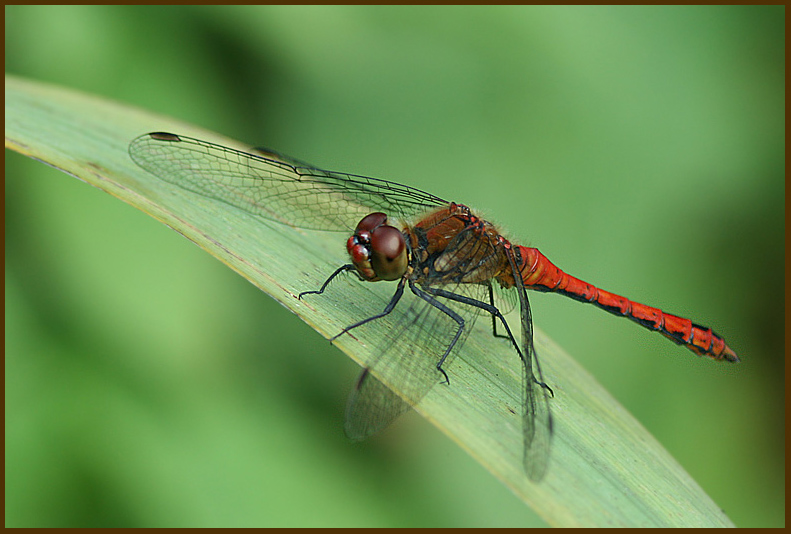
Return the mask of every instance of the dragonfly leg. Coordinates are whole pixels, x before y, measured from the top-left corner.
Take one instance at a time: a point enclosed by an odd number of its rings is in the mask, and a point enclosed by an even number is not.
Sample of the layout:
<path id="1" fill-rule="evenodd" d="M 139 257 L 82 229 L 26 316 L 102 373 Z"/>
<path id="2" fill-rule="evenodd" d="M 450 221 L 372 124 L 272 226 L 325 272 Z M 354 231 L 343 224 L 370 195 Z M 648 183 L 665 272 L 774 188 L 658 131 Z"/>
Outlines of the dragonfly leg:
<path id="1" fill-rule="evenodd" d="M 331 281 L 343 272 L 352 270 L 351 271 L 355 270 L 354 265 L 350 264 L 345 264 L 337 269 L 323 284 L 319 290 L 315 290 L 302 292 L 297 296 L 300 301 L 304 295 L 311 294 L 317 294 L 319 295 L 323 293 Z"/>
<path id="2" fill-rule="evenodd" d="M 443 375 L 446 385 L 449 385 L 449 378 L 442 366 L 463 332 L 465 322 L 463 318 L 433 297 L 434 290 L 429 290 L 429 292 L 425 292 L 417 287 L 414 283 L 410 281 L 409 286 L 413 293 L 447 315 L 458 324 L 458 328 L 454 337 L 449 344 L 444 353 L 436 365 L 437 370 Z"/>
<path id="3" fill-rule="evenodd" d="M 490 313 L 492 319 L 493 333 L 494 337 L 509 339 L 516 345 L 514 340 L 510 333 L 508 326 L 501 314 L 500 317 L 508 331 L 509 335 L 497 334 L 496 321 L 499 313 L 498 309 L 498 314 Z M 540 381 L 533 376 L 532 381 L 537 385 L 545 389 L 549 392 L 550 396 L 554 397 L 554 391 L 545 383 Z M 496 309 L 494 305 L 494 297 L 491 284 L 486 285 L 488 289 L 489 303 L 492 308 Z"/>
<path id="4" fill-rule="evenodd" d="M 440 289 L 430 288 L 426 288 L 427 291 L 434 295 L 482 309 L 492 315 L 494 325 L 494 318 L 499 318 L 506 330 L 508 336 L 496 336 L 499 337 L 506 337 L 511 340 L 521 359 L 525 358 L 505 319 L 497 307 L 491 304 L 468 297 Z"/>
<path id="5" fill-rule="evenodd" d="M 544 382 L 540 381 L 533 376 L 532 381 L 537 385 L 543 388 L 548 391 L 549 395 L 554 398 L 554 393 L 550 386 L 549 386 Z"/>
<path id="6" fill-rule="evenodd" d="M 510 337 L 506 335 L 499 334 L 497 331 L 497 321 L 496 323 L 497 316 L 494 314 L 490 314 L 492 321 L 492 329 L 494 337 L 506 339 L 510 339 Z M 493 307 L 495 307 L 494 302 L 494 296 L 492 287 L 491 283 L 487 283 L 488 294 L 489 298 L 489 304 Z"/>
<path id="7" fill-rule="evenodd" d="M 391 313 L 403 295 L 405 280 L 403 277 L 399 282 L 396 291 L 390 301 L 385 308 L 382 313 L 372 316 L 351 325 L 345 328 L 338 334 L 329 339 L 331 342 L 353 329 L 372 321 L 383 317 Z M 340 270 L 333 274 L 337 274 Z"/>

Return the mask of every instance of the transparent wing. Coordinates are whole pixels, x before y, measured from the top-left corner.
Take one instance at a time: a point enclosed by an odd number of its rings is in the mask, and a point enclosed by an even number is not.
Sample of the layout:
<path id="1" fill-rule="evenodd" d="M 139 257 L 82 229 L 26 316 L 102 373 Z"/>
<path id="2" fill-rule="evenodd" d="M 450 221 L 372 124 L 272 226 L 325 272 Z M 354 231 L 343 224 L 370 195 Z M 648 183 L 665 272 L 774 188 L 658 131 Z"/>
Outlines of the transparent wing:
<path id="1" fill-rule="evenodd" d="M 372 375 L 369 368 L 364 368 L 360 375 L 356 384 L 349 397 L 346 412 L 344 429 L 346 436 L 355 441 L 361 441 L 387 427 L 398 417 L 413 406 L 404 400 L 392 390 L 383 384 L 376 376 Z M 426 392 L 434 385 L 429 383 L 426 388 Z"/>
<path id="2" fill-rule="evenodd" d="M 128 148 L 130 156 L 139 166 L 163 180 L 193 192 L 222 201 L 257 216 L 283 223 L 311 229 L 346 231 L 354 228 L 361 218 L 375 211 L 381 211 L 396 219 L 407 220 L 432 209 L 448 204 L 444 200 L 423 191 L 384 180 L 322 170 L 311 166 L 299 166 L 297 161 L 272 151 L 267 151 L 268 157 L 240 151 L 193 138 L 167 133 L 158 132 L 143 135 L 133 140 Z"/>
<path id="3" fill-rule="evenodd" d="M 548 468 L 552 430 L 552 421 L 549 402 L 550 389 L 544 382 L 533 343 L 533 332 L 531 312 L 527 294 L 520 276 L 515 276 L 515 287 L 513 291 L 518 295 L 521 309 L 522 351 L 524 368 L 523 387 L 523 425 L 524 453 L 523 462 L 525 471 L 530 479 L 537 482 L 543 478 Z M 518 273 L 513 257 L 509 251 L 509 261 L 513 269 Z"/>
<path id="4" fill-rule="evenodd" d="M 351 393 L 347 407 L 345 429 L 347 435 L 353 440 L 361 440 L 385 428 L 409 408 L 418 404 L 433 386 L 444 382 L 444 375 L 437 369 L 437 365 L 459 329 L 458 322 L 428 302 L 414 295 L 409 295 L 410 301 L 407 307 L 391 319 L 396 323 L 383 330 L 388 333 L 380 340 L 378 356 L 364 369 L 356 386 Z M 436 296 L 437 301 L 449 309 L 464 321 L 464 326 L 454 346 L 442 365 L 453 387 L 452 363 L 460 351 L 481 310 L 478 308 Z M 486 289 L 479 285 L 462 284 L 458 285 L 443 285 L 442 289 L 474 299 L 485 299 Z M 402 397 L 394 392 L 382 382 L 395 384 Z"/>

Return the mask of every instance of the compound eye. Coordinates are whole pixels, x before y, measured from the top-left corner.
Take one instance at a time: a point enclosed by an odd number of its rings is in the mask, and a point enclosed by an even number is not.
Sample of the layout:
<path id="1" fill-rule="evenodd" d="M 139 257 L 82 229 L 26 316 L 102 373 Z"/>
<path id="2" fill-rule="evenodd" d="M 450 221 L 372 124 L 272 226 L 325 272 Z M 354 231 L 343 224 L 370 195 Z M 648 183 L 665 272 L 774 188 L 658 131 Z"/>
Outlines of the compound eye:
<path id="1" fill-rule="evenodd" d="M 361 219 L 355 230 L 355 234 L 367 233 L 368 234 L 372 233 L 377 228 L 383 225 L 387 222 L 387 218 L 386 214 L 380 212 L 376 212 L 368 215 Z"/>
<path id="2" fill-rule="evenodd" d="M 403 276 L 407 268 L 407 257 L 405 240 L 401 232 L 392 226 L 380 226 L 373 231 L 371 238 L 371 265 L 378 278 L 385 280 L 397 280 Z"/>

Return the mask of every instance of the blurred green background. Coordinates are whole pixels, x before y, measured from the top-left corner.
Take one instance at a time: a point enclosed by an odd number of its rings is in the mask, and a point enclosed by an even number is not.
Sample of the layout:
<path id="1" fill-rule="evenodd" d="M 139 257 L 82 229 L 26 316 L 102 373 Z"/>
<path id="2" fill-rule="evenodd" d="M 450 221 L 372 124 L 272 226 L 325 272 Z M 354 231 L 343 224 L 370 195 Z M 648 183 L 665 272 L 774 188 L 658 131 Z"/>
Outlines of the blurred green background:
<path id="1" fill-rule="evenodd" d="M 736 367 L 700 360 L 659 336 L 558 295 L 530 294 L 535 324 L 577 358 L 658 438 L 738 526 L 784 525 L 784 7 L 6 7 L 6 72 L 95 93 L 185 120 L 252 144 L 269 146 L 326 168 L 390 179 L 472 205 L 506 228 L 513 241 L 538 247 L 560 267 L 599 286 L 716 328 L 744 360 Z M 454 444 L 413 413 L 363 445 L 348 443 L 341 432 L 345 398 L 358 369 L 301 321 L 182 237 L 116 199 L 37 162 L 6 151 L 6 526 L 526 526 L 544 523 Z"/>

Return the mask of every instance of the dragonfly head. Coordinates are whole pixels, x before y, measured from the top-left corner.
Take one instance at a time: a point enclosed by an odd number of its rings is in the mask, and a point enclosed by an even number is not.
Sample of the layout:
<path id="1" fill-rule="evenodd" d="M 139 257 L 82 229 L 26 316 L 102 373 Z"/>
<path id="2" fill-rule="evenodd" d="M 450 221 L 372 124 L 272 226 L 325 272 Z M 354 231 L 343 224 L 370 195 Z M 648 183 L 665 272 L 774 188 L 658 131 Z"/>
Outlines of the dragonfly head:
<path id="1" fill-rule="evenodd" d="M 396 228 L 387 224 L 387 217 L 384 213 L 376 212 L 368 215 L 359 222 L 354 233 L 347 242 L 347 250 L 355 267 L 362 277 L 369 281 L 386 280 L 390 281 L 400 279 L 407 270 L 408 258 L 405 240 L 401 232 Z"/>

